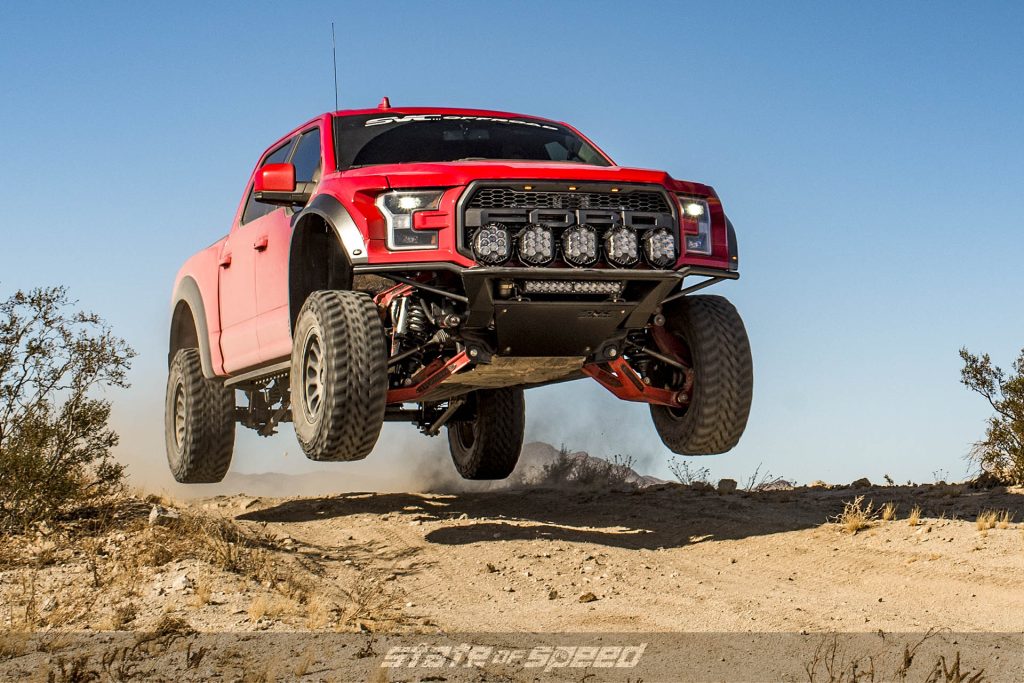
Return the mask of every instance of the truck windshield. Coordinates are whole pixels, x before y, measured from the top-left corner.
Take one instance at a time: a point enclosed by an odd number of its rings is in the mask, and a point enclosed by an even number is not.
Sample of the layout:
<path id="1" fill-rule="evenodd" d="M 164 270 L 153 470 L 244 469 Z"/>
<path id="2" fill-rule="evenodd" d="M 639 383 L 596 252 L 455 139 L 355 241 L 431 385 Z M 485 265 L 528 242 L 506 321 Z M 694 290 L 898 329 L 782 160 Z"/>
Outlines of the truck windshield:
<path id="1" fill-rule="evenodd" d="M 548 121 L 524 118 L 440 114 L 392 115 L 375 114 L 335 117 L 336 156 L 339 170 L 381 164 L 491 160 L 516 160 L 577 163 L 604 166 L 611 165 L 595 148 L 569 129 Z"/>

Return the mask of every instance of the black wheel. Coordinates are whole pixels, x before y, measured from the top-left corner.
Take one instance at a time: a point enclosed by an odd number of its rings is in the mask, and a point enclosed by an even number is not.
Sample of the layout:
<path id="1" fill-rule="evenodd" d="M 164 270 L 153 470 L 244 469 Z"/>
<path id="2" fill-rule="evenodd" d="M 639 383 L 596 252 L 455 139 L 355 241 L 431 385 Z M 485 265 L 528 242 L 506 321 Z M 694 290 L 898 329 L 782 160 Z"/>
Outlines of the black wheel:
<path id="1" fill-rule="evenodd" d="M 522 448 L 525 429 L 525 401 L 522 389 L 505 389 L 478 390 L 467 396 L 467 404 L 459 411 L 468 417 L 464 419 L 454 419 L 448 423 L 448 437 L 450 450 L 456 469 L 464 479 L 479 480 L 493 480 L 507 478 L 515 468 Z"/>
<path id="2" fill-rule="evenodd" d="M 383 424 L 388 385 L 386 347 L 383 327 L 375 305 L 367 294 L 348 291 L 318 291 L 309 296 L 299 314 L 294 332 L 290 380 L 290 399 L 294 427 L 299 443 L 308 458 L 319 461 L 350 461 L 365 458 L 373 449 Z"/>
<path id="3" fill-rule="evenodd" d="M 206 379 L 203 375 L 198 349 L 180 349 L 174 356 L 169 372 L 165 402 L 165 440 L 168 462 L 175 480 L 182 483 L 213 483 L 221 481 L 229 469 L 232 456 L 235 428 L 235 391 L 224 387 L 221 381 Z"/>
<path id="4" fill-rule="evenodd" d="M 689 405 L 678 408 L 651 405 L 651 413 L 656 429 L 664 444 L 675 453 L 686 455 L 709 455 L 729 451 L 738 443 L 747 423 L 753 392 L 753 373 L 750 346 L 744 325 L 734 306 L 725 298 L 718 296 L 686 296 L 665 308 L 666 329 L 678 337 L 689 353 L 693 371 L 693 385 Z"/>

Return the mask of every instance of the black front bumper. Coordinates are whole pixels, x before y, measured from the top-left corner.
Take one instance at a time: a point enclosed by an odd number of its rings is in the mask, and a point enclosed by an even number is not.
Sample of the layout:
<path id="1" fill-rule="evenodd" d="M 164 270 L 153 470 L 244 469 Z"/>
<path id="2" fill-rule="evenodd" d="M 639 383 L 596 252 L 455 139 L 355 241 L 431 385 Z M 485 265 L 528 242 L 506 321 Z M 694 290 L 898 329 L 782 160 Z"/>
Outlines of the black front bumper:
<path id="1" fill-rule="evenodd" d="M 472 268 L 461 273 L 469 303 L 468 317 L 462 333 L 468 338 L 487 342 L 501 356 L 579 356 L 601 358 L 618 345 L 628 331 L 646 326 L 658 305 L 678 284 L 681 278 L 673 272 L 581 269 Z M 503 290 L 520 289 L 527 280 L 537 282 L 593 282 L 622 283 L 622 293 L 610 301 L 608 296 L 549 295 L 513 297 L 503 296 Z"/>
<path id="2" fill-rule="evenodd" d="M 417 283 L 405 276 L 417 271 L 443 270 L 456 274 L 462 283 L 462 293 L 448 292 L 449 296 L 465 307 L 467 319 L 459 332 L 469 349 L 476 352 L 474 360 L 485 363 L 494 355 L 506 357 L 585 357 L 594 361 L 606 360 L 619 352 L 622 341 L 630 331 L 645 328 L 661 304 L 723 280 L 738 278 L 738 273 L 719 269 L 688 266 L 676 271 L 603 269 L 496 267 L 459 268 L 450 264 L 356 266 L 357 272 L 377 274 L 439 293 L 438 289 Z M 577 282 L 622 282 L 621 293 L 615 297 L 563 295 L 509 296 L 509 290 L 520 290 L 525 280 Z M 687 287 L 689 278 L 707 278 Z"/>

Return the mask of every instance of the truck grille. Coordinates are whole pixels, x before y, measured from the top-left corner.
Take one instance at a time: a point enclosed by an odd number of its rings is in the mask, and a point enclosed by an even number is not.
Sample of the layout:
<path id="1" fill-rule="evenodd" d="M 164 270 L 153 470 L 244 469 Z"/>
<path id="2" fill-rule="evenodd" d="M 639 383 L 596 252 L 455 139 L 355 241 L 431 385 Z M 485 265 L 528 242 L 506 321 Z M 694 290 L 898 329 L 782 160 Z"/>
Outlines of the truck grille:
<path id="1" fill-rule="evenodd" d="M 522 208 L 539 209 L 598 209 L 643 212 L 671 213 L 664 195 L 657 191 L 605 192 L 587 192 L 519 191 L 506 187 L 483 187 L 475 190 L 465 207 L 472 209 Z"/>
<path id="2" fill-rule="evenodd" d="M 468 256 L 473 258 L 472 237 L 483 225 L 498 223 L 504 226 L 514 238 L 528 224 L 538 224 L 549 230 L 556 245 L 560 245 L 565 231 L 576 225 L 586 225 L 594 228 L 600 241 L 612 230 L 626 225 L 641 237 L 649 230 L 660 229 L 668 231 L 678 246 L 678 222 L 668 195 L 665 191 L 648 186 L 617 186 L 605 183 L 538 182 L 521 181 L 514 183 L 489 183 L 470 186 L 460 203 L 459 249 Z M 557 254 L 547 265 L 565 268 L 568 264 L 561 257 L 560 248 L 556 246 Z M 507 265 L 526 265 L 513 254 Z M 601 256 L 595 267 L 608 266 L 608 260 Z M 645 268 L 644 260 L 640 260 L 633 267 Z"/>

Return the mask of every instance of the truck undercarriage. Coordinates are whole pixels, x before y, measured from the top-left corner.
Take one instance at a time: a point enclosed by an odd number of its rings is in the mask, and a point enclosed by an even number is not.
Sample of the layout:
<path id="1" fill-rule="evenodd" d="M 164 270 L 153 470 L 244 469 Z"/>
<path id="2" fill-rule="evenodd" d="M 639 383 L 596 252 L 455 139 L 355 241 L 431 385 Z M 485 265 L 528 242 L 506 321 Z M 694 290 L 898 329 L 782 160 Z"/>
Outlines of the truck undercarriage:
<path id="1" fill-rule="evenodd" d="M 460 269 L 447 264 L 429 264 L 410 275 L 408 267 L 356 266 L 355 289 L 369 288 L 382 317 L 389 351 L 386 421 L 411 423 L 433 437 L 464 404 L 463 396 L 477 390 L 511 387 L 527 388 L 590 377 L 621 399 L 676 408 L 687 405 L 694 378 L 686 347 L 666 329 L 662 306 L 738 274 L 718 269 L 687 267 L 678 271 L 493 268 Z M 276 424 L 292 421 L 288 385 L 291 361 L 284 360 L 227 381 L 227 385 L 245 392 L 249 405 L 237 409 L 238 422 L 266 437 L 276 432 Z"/>

